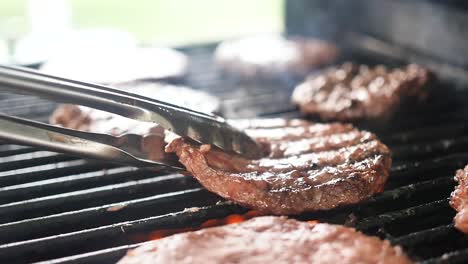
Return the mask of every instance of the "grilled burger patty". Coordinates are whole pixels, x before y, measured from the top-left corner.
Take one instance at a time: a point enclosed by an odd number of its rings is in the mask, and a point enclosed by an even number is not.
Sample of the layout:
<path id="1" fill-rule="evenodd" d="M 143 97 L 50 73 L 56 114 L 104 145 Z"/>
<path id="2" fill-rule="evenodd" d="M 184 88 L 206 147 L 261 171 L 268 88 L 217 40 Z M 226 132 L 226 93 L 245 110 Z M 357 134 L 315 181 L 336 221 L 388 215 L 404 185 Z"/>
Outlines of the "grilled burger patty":
<path id="1" fill-rule="evenodd" d="M 259 36 L 223 42 L 218 47 L 215 52 L 215 61 L 222 71 L 244 78 L 260 77 L 277 77 L 276 75 L 287 73 L 304 76 L 311 70 L 316 68 L 322 65 L 331 63 L 337 57 L 338 49 L 333 45 L 317 39 L 303 38 L 295 38 L 287 39 L 281 36 Z"/>
<path id="2" fill-rule="evenodd" d="M 392 247 L 388 241 L 365 235 L 351 228 L 336 225 L 324 224 L 312 224 L 282 217 L 258 217 L 242 223 L 204 229 L 199 231 L 178 234 L 150 242 L 134 250 L 128 252 L 126 256 L 118 262 L 119 264 L 172 263 L 276 263 L 332 263 L 377 263 L 381 264 L 390 263 L 412 263 L 399 247 Z"/>
<path id="3" fill-rule="evenodd" d="M 450 201 L 450 205 L 458 212 L 454 219 L 455 225 L 456 228 L 465 233 L 468 233 L 468 165 L 463 169 L 461 169 L 456 172 L 455 180 L 459 183 L 454 192 L 452 192 Z"/>
<path id="4" fill-rule="evenodd" d="M 320 73 L 309 77 L 293 91 L 292 100 L 300 109 L 302 113 L 318 116 L 324 120 L 384 119 L 389 118 L 398 108 L 402 101 L 411 98 L 421 102 L 428 96 L 428 85 L 433 77 L 432 73 L 420 66 L 412 64 L 405 67 L 390 70 L 383 66 L 370 67 L 363 65 L 358 65 L 346 63 L 341 66 L 327 69 Z"/>
<path id="5" fill-rule="evenodd" d="M 180 161 L 205 188 L 225 198 L 245 206 L 264 212 L 281 215 L 296 214 L 306 211 L 329 209 L 346 204 L 357 203 L 382 190 L 387 179 L 391 161 L 389 149 L 377 139 L 374 134 L 356 129 L 350 125 L 336 123 L 324 124 L 311 123 L 299 120 L 267 119 L 237 122 L 237 126 L 243 129 L 261 145 L 265 152 L 265 157 L 258 160 L 250 160 L 223 152 L 208 145 L 200 145 L 183 138 L 179 138 L 173 141 L 166 147 L 166 151 L 176 153 Z"/>

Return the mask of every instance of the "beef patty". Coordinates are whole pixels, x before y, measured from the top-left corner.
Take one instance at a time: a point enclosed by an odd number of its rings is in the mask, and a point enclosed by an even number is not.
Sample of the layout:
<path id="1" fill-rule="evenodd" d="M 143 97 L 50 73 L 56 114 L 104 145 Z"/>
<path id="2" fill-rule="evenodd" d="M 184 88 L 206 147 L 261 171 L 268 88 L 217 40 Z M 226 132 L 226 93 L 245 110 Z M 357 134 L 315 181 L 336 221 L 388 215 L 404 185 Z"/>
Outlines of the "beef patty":
<path id="1" fill-rule="evenodd" d="M 316 68 L 321 65 L 328 64 L 335 60 L 338 52 L 337 48 L 333 45 L 317 39 L 297 38 L 289 39 L 279 36 L 259 36 L 224 42 L 219 45 L 215 52 L 215 61 L 221 70 L 228 73 L 242 78 L 263 77 L 277 77 L 277 75 L 288 73 L 295 75 L 303 76 L 311 70 Z"/>
<path id="2" fill-rule="evenodd" d="M 390 70 L 383 66 L 370 67 L 363 65 L 358 65 L 346 63 L 338 67 L 327 69 L 318 74 L 308 77 L 306 81 L 296 87 L 292 96 L 292 101 L 299 106 L 301 112 L 319 117 L 324 120 L 384 119 L 389 118 L 398 108 L 402 101 L 410 99 L 421 101 L 428 96 L 428 85 L 433 75 L 427 70 L 417 65 L 412 64 L 405 67 Z"/>
<path id="3" fill-rule="evenodd" d="M 458 212 L 454 219 L 455 225 L 456 228 L 465 233 L 468 233 L 468 165 L 463 169 L 461 169 L 456 172 L 455 180 L 459 183 L 454 192 L 452 192 L 450 201 L 450 205 Z"/>
<path id="4" fill-rule="evenodd" d="M 121 135 L 126 133 L 130 133 L 142 136 L 141 141 L 142 149 L 148 153 L 150 158 L 158 160 L 167 155 L 164 151 L 165 144 L 165 138 L 167 135 L 163 128 L 153 123 L 140 122 L 107 112 L 81 106 L 73 105 L 61 105 L 55 110 L 50 119 L 50 123 L 73 129 L 98 133 L 106 133 L 114 135 Z M 203 112 L 211 113 L 220 111 L 220 101 L 215 97 L 200 91 L 193 90 L 187 87 L 170 85 L 161 83 L 147 82 L 131 82 L 127 83 L 121 83 L 114 86 L 137 94 L 172 103 Z"/>
<path id="5" fill-rule="evenodd" d="M 250 160 L 223 152 L 208 145 L 200 145 L 183 138 L 179 138 L 173 141 L 166 147 L 166 151 L 176 153 L 180 161 L 205 188 L 223 197 L 245 206 L 264 212 L 276 214 L 296 214 L 306 211 L 328 209 L 347 204 L 357 203 L 382 190 L 387 179 L 391 161 L 389 149 L 377 139 L 374 134 L 356 129 L 351 125 L 336 123 L 325 124 L 311 123 L 299 120 L 265 119 L 238 122 L 237 126 L 242 128 L 260 144 L 265 152 L 265 157 L 258 160 Z"/>
<path id="6" fill-rule="evenodd" d="M 381 264 L 390 263 L 412 263 L 399 246 L 393 247 L 388 241 L 365 235 L 351 228 L 336 225 L 324 224 L 312 224 L 282 217 L 258 217 L 242 223 L 204 229 L 199 231 L 178 234 L 150 242 L 128 252 L 126 256 L 120 260 L 117 264 L 174 263 L 295 263 L 320 263 L 324 264 L 347 263 L 377 263 Z"/>

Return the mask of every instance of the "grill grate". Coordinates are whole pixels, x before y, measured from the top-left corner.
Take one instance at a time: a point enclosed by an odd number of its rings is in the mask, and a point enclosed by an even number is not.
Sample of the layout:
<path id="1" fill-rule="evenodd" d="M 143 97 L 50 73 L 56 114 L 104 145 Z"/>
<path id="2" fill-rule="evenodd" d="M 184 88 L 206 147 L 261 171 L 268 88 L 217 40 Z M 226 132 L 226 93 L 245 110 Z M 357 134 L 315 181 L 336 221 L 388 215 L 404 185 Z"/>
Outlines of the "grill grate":
<path id="1" fill-rule="evenodd" d="M 159 229 L 198 227 L 207 220 L 248 212 L 245 208 L 229 203 L 203 189 L 194 179 L 180 175 L 106 164 L 4 143 L 0 144 L 0 255 L 0 261 L 17 262 L 76 263 L 113 263 L 129 249 L 142 243 L 146 234 Z M 316 219 L 333 223 L 352 225 L 366 233 L 383 237 L 403 246 L 411 257 L 424 263 L 463 262 L 468 261 L 468 238 L 454 229 L 452 222 L 454 212 L 448 205 L 448 197 L 454 186 L 453 177 L 455 170 L 468 162 L 467 107 L 461 102 L 468 97 L 468 90 L 457 91 L 448 83 L 440 83 L 438 88 L 444 95 L 434 97 L 427 107 L 400 114 L 390 125 L 376 127 L 365 123 L 359 125 L 376 132 L 394 153 L 394 163 L 386 191 L 360 204 L 322 212 L 306 213 L 296 217 L 305 220 Z M 218 75 L 211 61 L 212 45 L 185 48 L 193 63 L 185 82 L 193 87 L 209 91 L 224 100 L 225 115 L 229 117 L 274 116 L 299 116 L 289 102 L 289 96 L 295 83 L 285 78 L 283 82 L 262 82 L 246 85 Z M 9 114 L 45 121 L 56 104 L 23 96 L 4 94 L 0 96 L 0 110 Z M 396 64 L 400 62 L 364 53 L 351 55 L 360 62 Z M 197 211 L 184 209 L 199 206 Z"/>

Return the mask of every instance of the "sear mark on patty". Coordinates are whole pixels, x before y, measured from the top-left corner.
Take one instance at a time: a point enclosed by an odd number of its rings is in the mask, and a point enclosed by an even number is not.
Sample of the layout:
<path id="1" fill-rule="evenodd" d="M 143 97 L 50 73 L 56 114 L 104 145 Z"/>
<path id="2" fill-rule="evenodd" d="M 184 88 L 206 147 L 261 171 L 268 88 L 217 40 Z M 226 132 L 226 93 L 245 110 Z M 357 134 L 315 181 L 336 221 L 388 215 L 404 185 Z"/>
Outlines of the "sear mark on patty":
<path id="1" fill-rule="evenodd" d="M 180 161 L 205 188 L 225 198 L 240 204 L 263 212 L 281 215 L 298 214 L 305 211 L 324 210 L 347 204 L 357 203 L 382 190 L 387 179 L 391 161 L 390 150 L 371 133 L 357 130 L 350 125 L 336 123 L 328 124 L 317 124 L 300 121 L 283 121 L 284 127 L 277 126 L 282 122 L 265 119 L 266 124 L 277 123 L 272 127 L 258 125 L 262 120 L 250 121 L 263 132 L 257 134 L 255 129 L 246 128 L 246 132 L 261 144 L 266 153 L 264 158 L 251 160 L 235 155 L 229 154 L 217 149 L 197 144 L 183 138 L 175 139 L 166 147 L 166 151 L 176 153 Z M 297 126 L 287 126 L 292 122 Z"/>

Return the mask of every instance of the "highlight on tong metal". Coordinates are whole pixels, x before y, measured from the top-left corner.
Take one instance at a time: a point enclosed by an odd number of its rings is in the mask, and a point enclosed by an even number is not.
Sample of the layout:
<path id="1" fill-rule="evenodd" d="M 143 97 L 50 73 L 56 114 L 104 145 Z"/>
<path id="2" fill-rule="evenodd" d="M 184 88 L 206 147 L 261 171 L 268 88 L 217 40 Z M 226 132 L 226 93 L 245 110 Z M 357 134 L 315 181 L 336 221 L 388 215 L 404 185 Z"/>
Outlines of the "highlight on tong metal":
<path id="1" fill-rule="evenodd" d="M 109 112 L 139 121 L 156 123 L 180 136 L 188 137 L 200 143 L 213 145 L 228 152 L 233 152 L 251 158 L 259 157 L 261 152 L 257 144 L 248 136 L 230 125 L 222 118 L 215 115 L 203 113 L 106 86 L 82 82 L 44 74 L 30 69 L 0 65 L 0 89 L 9 90 L 16 93 L 34 95 L 54 101 L 81 105 Z M 145 153 L 132 146 L 132 140 L 128 140 L 124 143 L 111 135 L 86 132 L 58 127 L 10 116 L 0 114 L 0 138 L 25 145 L 41 147 L 50 150 L 86 157 L 94 158 L 136 166 L 166 166 L 178 169 L 182 168 L 178 162 L 170 160 L 150 160 Z"/>

